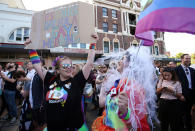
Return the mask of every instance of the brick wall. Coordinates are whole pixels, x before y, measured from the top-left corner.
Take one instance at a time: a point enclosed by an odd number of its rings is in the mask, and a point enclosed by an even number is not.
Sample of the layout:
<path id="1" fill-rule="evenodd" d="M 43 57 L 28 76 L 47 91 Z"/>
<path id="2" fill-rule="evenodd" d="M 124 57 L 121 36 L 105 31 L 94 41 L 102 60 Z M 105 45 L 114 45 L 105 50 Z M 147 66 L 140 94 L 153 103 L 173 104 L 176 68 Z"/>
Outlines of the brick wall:
<path id="1" fill-rule="evenodd" d="M 163 41 L 157 41 L 159 48 L 159 54 L 163 55 L 164 53 L 165 55 L 165 46 L 164 48 L 165 45 Z"/>
<path id="2" fill-rule="evenodd" d="M 121 19 L 121 12 L 119 11 L 117 11 L 117 19 L 113 19 L 112 16 L 112 9 L 107 8 L 108 10 L 108 17 L 103 17 L 102 14 L 102 8 L 104 7 L 97 6 L 97 13 L 98 25 L 98 29 L 101 29 L 102 31 L 102 26 L 103 22 L 108 22 L 108 29 L 109 31 L 113 31 L 113 24 L 117 24 L 118 26 L 118 32 L 122 32 Z"/>

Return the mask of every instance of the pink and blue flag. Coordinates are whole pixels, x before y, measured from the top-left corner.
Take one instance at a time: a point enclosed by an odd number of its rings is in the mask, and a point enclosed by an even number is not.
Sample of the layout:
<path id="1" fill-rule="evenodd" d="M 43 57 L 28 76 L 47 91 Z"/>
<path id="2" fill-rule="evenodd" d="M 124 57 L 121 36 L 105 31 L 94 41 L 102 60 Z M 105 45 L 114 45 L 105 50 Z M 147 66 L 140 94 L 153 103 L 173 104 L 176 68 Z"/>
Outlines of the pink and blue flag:
<path id="1" fill-rule="evenodd" d="M 146 5 L 144 9 L 140 14 L 138 23 L 137 23 L 135 36 L 140 39 L 144 40 L 144 45 L 149 46 L 153 44 L 153 40 L 154 40 L 152 31 L 173 32 L 181 32 L 186 33 L 195 34 L 195 0 L 149 0 Z"/>

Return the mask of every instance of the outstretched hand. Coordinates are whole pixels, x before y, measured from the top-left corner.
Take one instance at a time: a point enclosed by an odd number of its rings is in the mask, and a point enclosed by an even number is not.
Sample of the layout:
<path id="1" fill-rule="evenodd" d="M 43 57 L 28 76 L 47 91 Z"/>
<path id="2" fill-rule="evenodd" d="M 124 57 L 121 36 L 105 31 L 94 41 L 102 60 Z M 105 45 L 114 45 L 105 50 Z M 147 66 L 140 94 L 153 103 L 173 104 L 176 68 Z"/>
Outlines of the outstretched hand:
<path id="1" fill-rule="evenodd" d="M 29 45 L 31 42 L 31 40 L 29 39 L 27 39 L 24 44 L 25 47 Z"/>

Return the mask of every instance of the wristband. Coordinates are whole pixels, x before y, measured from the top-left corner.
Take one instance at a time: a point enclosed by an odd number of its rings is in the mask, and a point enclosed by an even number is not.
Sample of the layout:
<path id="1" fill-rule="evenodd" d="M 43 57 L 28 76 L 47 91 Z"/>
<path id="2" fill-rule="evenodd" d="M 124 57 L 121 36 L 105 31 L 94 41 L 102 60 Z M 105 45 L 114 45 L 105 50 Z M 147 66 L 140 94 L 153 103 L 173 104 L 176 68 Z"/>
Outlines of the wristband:
<path id="1" fill-rule="evenodd" d="M 124 119 L 126 121 L 128 121 L 130 117 L 131 110 L 128 108 L 128 112 Z"/>
<path id="2" fill-rule="evenodd" d="M 118 112 L 118 115 L 120 119 L 124 119 L 128 113 L 128 109 L 123 115 L 121 112 Z"/>
<path id="3" fill-rule="evenodd" d="M 36 50 L 29 50 L 30 60 L 32 63 L 33 64 L 35 64 L 40 63 L 40 58 L 37 53 Z"/>
<path id="4" fill-rule="evenodd" d="M 89 49 L 93 49 L 96 50 L 96 43 L 91 43 Z"/>
<path id="5" fill-rule="evenodd" d="M 124 114 L 123 114 L 119 112 L 118 113 L 119 118 L 124 120 L 127 121 L 129 120 L 131 111 L 129 108 Z"/>

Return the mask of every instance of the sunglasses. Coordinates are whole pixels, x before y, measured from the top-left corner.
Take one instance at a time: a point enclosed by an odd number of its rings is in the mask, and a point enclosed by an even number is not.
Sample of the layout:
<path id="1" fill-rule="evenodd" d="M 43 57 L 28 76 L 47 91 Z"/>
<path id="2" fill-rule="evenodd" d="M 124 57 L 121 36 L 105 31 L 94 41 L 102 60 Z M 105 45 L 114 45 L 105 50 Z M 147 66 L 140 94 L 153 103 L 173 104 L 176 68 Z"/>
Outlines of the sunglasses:
<path id="1" fill-rule="evenodd" d="M 68 69 L 72 68 L 72 64 L 62 64 L 62 68 L 64 69 Z"/>

